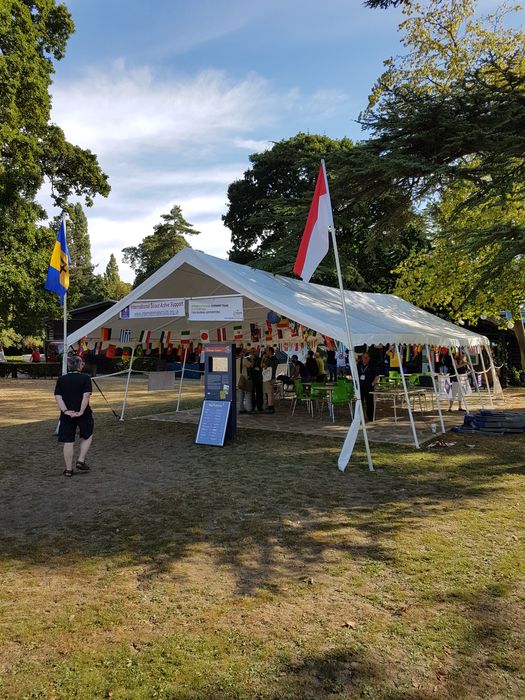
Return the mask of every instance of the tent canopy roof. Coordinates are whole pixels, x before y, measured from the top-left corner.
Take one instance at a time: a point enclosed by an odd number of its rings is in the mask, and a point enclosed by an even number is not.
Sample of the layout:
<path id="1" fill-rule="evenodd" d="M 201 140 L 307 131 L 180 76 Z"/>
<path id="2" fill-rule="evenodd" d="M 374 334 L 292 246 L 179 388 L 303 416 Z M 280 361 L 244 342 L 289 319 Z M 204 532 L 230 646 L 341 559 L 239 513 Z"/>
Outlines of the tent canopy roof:
<path id="1" fill-rule="evenodd" d="M 119 319 L 119 312 L 135 301 L 143 299 L 186 298 L 238 294 L 244 297 L 244 323 L 262 323 L 270 310 L 341 342 L 347 340 L 339 290 L 277 275 L 219 258 L 186 247 L 129 294 L 105 312 L 68 336 L 69 345 L 85 337 L 98 340 L 101 327 L 111 327 L 113 338 L 118 338 L 120 329 L 131 329 L 134 342 L 142 329 L 173 331 L 191 330 L 197 339 L 203 326 L 212 331 L 217 326 L 230 328 L 236 324 L 225 322 L 190 322 L 187 318 Z M 453 346 L 471 346 L 488 344 L 486 337 L 450 323 L 413 305 L 394 295 L 346 291 L 345 296 L 352 338 L 354 346 L 397 342 L 402 343 Z"/>

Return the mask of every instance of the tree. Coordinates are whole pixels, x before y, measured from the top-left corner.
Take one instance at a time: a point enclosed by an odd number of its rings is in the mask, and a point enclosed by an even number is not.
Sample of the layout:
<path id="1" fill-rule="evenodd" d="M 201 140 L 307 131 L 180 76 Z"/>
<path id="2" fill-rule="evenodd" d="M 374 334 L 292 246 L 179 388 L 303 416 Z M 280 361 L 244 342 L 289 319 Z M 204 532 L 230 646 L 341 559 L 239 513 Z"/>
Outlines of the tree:
<path id="1" fill-rule="evenodd" d="M 504 227 L 505 217 L 517 216 L 525 223 L 525 212 L 506 211 L 504 207 L 496 214 L 491 210 L 480 208 L 466 212 L 460 226 L 455 215 L 458 204 L 468 195 L 467 186 L 456 189 L 450 189 L 427 211 L 432 223 L 428 228 L 433 232 L 430 251 L 414 253 L 401 263 L 397 271 L 399 275 L 395 292 L 404 298 L 458 322 L 476 323 L 481 315 L 500 319 L 500 311 L 510 311 L 513 316 L 513 328 L 520 348 L 522 365 L 525 370 L 525 338 L 521 321 L 522 306 L 525 302 L 525 268 L 517 263 L 505 265 L 497 275 L 493 271 L 493 261 L 502 243 L 478 247 L 475 251 L 463 243 L 466 231 L 473 233 L 492 227 L 494 215 Z"/>
<path id="2" fill-rule="evenodd" d="M 36 196 L 44 181 L 50 182 L 53 202 L 64 209 L 71 194 L 83 196 L 89 206 L 97 193 L 106 196 L 109 192 L 107 177 L 101 171 L 94 154 L 67 142 L 61 129 L 50 121 L 51 100 L 49 90 L 54 69 L 53 61 L 63 58 L 68 38 L 74 29 L 71 17 L 65 6 L 50 0 L 3 0 L 0 8 L 0 327 L 12 327 L 21 334 L 38 333 L 42 329 L 45 317 L 57 313 L 56 299 L 42 290 L 56 233 L 41 225 L 47 215 L 36 202 Z"/>
<path id="3" fill-rule="evenodd" d="M 424 240 L 420 218 L 409 207 L 403 207 L 395 196 L 379 197 L 365 204 L 352 204 L 349 199 L 346 179 L 343 175 L 345 162 L 355 148 L 349 139 L 334 140 L 324 136 L 299 134 L 291 138 L 278 142 L 270 150 L 250 156 L 251 166 L 242 179 L 231 184 L 228 190 L 229 208 L 223 220 L 232 232 L 232 248 L 228 254 L 231 260 L 252 265 L 276 273 L 291 274 L 313 194 L 321 158 L 325 156 L 330 185 L 332 204 L 345 283 L 350 288 L 377 291 L 390 291 L 393 283 L 391 271 L 408 253 L 413 247 L 419 248 Z M 331 252 L 315 273 L 314 282 L 336 285 L 335 261 Z"/>
<path id="4" fill-rule="evenodd" d="M 132 288 L 131 284 L 121 280 L 117 261 L 115 255 L 112 253 L 106 268 L 104 276 L 104 281 L 107 297 L 109 299 L 119 300 L 128 294 Z"/>
<path id="5" fill-rule="evenodd" d="M 386 60 L 386 69 L 373 89 L 368 107 L 360 119 L 363 126 L 372 133 L 372 138 L 347 155 L 346 174 L 354 201 L 368 202 L 392 192 L 402 193 L 419 207 L 439 196 L 444 189 L 470 184 L 466 199 L 457 203 L 456 216 L 459 224 L 467 211 L 481 207 L 497 212 L 503 206 L 512 209 L 521 207 L 525 192 L 525 36 L 522 31 L 504 29 L 505 7 L 484 18 L 474 18 L 474 0 L 431 0 L 424 11 L 419 5 L 408 5 L 404 10 L 408 18 L 401 26 L 408 51 L 402 58 Z M 508 217 L 504 225 L 492 215 L 481 235 L 468 232 L 462 243 L 470 247 L 473 252 L 480 246 L 490 250 L 493 245 L 500 253 L 491 261 L 497 271 L 511 262 L 521 264 L 525 250 L 525 228 Z M 497 245 L 503 238 L 505 242 L 505 251 Z"/>
<path id="6" fill-rule="evenodd" d="M 146 236 L 138 246 L 133 246 L 123 249 L 123 259 L 135 272 L 134 288 L 140 284 L 181 250 L 189 245 L 184 236 L 193 235 L 199 233 L 184 219 L 180 206 L 174 205 L 169 213 L 161 216 L 162 222 L 154 227 L 153 234 Z"/>

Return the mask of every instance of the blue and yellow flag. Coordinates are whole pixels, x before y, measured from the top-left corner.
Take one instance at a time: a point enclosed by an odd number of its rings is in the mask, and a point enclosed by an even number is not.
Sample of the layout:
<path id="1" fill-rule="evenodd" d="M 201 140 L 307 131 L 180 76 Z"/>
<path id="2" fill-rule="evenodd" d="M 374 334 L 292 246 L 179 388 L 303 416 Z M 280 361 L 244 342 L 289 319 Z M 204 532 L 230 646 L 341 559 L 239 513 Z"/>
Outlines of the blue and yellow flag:
<path id="1" fill-rule="evenodd" d="M 64 298 L 69 286 L 69 269 L 71 262 L 67 246 L 65 220 L 62 220 L 57 237 L 49 265 L 45 287 L 46 290 L 59 294 L 61 306 L 64 302 Z"/>

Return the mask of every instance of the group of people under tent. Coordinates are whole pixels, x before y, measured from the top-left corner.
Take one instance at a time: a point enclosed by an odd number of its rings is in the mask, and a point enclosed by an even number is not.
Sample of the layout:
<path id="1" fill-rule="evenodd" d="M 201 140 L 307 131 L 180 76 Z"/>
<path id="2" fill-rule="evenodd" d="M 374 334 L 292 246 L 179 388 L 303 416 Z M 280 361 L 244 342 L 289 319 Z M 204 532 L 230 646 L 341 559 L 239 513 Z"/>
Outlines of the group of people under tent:
<path id="1" fill-rule="evenodd" d="M 347 376 L 351 373 L 348 364 L 348 352 L 346 352 L 346 365 L 338 367 L 335 350 L 329 349 L 323 352 L 308 350 L 303 362 L 296 353 L 290 356 L 275 345 L 264 348 L 253 346 L 237 348 L 237 407 L 240 414 L 252 414 L 275 413 L 275 382 L 281 382 L 286 387 L 293 389 L 297 380 L 305 383 L 320 382 L 335 382 L 339 372 Z M 374 418 L 374 392 L 382 376 L 388 376 L 391 369 L 398 369 L 397 356 L 388 345 L 379 348 L 372 346 L 362 351 L 357 362 L 357 371 L 361 396 L 366 420 L 371 422 Z M 450 376 L 451 388 L 451 397 L 448 410 L 452 411 L 454 403 L 457 402 L 459 411 L 466 411 L 451 356 L 447 351 L 436 355 L 433 369 L 437 373 L 445 373 Z M 469 372 L 470 364 L 466 354 L 461 351 L 454 353 L 454 358 L 458 375 L 464 375 Z M 421 371 L 421 357 L 418 365 L 402 360 L 403 372 L 407 373 Z M 278 368 L 282 369 L 284 364 L 287 370 L 278 374 Z"/>

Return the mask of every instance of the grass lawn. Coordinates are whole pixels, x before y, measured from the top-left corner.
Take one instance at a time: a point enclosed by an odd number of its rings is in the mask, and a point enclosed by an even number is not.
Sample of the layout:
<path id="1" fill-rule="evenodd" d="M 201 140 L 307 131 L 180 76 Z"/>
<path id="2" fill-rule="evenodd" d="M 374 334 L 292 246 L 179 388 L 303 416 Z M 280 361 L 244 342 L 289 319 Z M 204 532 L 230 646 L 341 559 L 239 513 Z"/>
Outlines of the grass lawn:
<path id="1" fill-rule="evenodd" d="M 525 698 L 525 435 L 497 438 L 454 435 L 455 447 L 440 451 L 373 446 L 377 472 L 369 474 L 361 447 L 344 475 L 335 466 L 339 446 L 333 439 L 256 431 L 241 433 L 235 443 L 222 449 L 194 445 L 195 427 L 130 418 L 174 407 L 163 394 L 145 394 L 130 403 L 129 420 L 118 424 L 95 395 L 96 435 L 91 455 L 92 473 L 63 479 L 60 450 L 52 433 L 56 423 L 51 380 L 2 380 L 0 387 L 0 698 L 34 699 L 261 698 L 380 698 L 384 699 Z"/>

